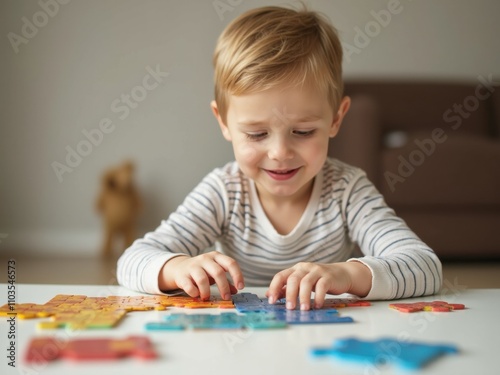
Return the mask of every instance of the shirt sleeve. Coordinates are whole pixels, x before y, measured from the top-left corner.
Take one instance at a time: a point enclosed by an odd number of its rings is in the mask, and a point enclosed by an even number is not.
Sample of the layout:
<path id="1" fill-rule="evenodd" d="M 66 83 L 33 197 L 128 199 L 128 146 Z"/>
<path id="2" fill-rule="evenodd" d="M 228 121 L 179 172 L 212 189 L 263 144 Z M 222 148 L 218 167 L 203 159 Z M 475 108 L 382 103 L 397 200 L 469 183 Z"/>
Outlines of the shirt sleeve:
<path id="1" fill-rule="evenodd" d="M 372 287 L 365 299 L 395 299 L 436 294 L 440 290 L 442 283 L 442 268 L 441 263 L 432 249 L 427 246 L 385 202 L 383 197 L 361 171 L 347 186 L 343 201 L 345 216 L 350 236 L 359 246 L 364 256 L 360 258 L 351 259 L 347 261 L 360 261 L 372 271 Z"/>
<path id="2" fill-rule="evenodd" d="M 161 224 L 155 231 L 147 233 L 144 237 L 135 241 L 123 254 L 118 261 L 117 268 L 117 278 L 119 284 L 133 290 L 146 293 L 155 294 L 164 293 L 159 289 L 158 282 L 159 274 L 164 264 L 172 258 L 181 255 L 195 256 L 201 254 L 208 248 L 214 245 L 216 241 L 222 234 L 227 213 L 227 196 L 223 181 L 214 172 L 205 178 L 186 198 L 184 202 L 165 220 Z"/>

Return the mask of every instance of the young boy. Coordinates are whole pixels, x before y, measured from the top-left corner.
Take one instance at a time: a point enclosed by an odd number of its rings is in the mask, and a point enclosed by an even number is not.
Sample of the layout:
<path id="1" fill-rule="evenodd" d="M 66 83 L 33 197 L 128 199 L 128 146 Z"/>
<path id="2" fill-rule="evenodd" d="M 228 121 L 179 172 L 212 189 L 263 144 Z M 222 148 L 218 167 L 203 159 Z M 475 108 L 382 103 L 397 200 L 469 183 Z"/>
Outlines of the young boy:
<path id="1" fill-rule="evenodd" d="M 245 285 L 270 286 L 266 294 L 271 304 L 285 295 L 288 309 L 294 309 L 298 300 L 302 310 L 322 307 L 326 294 L 349 293 L 369 299 L 391 299 L 433 294 L 440 290 L 442 279 L 441 264 L 433 251 L 421 241 L 385 203 L 382 197 L 361 170 L 327 157 L 329 138 L 336 135 L 350 104 L 350 99 L 342 96 L 342 48 L 334 28 L 317 13 L 276 7 L 265 7 L 249 11 L 233 21 L 219 37 L 214 56 L 215 74 L 215 100 L 210 104 L 225 139 L 232 143 L 236 161 L 213 171 L 189 194 L 183 204 L 153 232 L 138 240 L 123 254 L 118 263 L 118 282 L 125 286 L 145 293 L 161 293 L 181 289 L 191 296 L 210 297 L 210 284 L 216 284 L 222 297 L 228 299 Z M 351 258 L 355 242 L 361 249 L 365 257 Z M 310 306 L 311 291 L 315 292 L 314 305 Z M 215 244 L 218 251 L 203 252 Z"/>

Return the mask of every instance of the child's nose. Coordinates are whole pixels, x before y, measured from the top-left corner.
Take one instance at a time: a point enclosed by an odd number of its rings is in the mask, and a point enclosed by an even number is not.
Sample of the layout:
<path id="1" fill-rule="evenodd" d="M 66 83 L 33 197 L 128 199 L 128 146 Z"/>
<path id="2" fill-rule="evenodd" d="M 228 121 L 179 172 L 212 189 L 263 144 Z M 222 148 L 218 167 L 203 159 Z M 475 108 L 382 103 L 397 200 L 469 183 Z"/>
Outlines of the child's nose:
<path id="1" fill-rule="evenodd" d="M 286 139 L 283 139 L 286 137 L 277 137 L 271 143 L 270 148 L 268 152 L 268 157 L 272 160 L 276 160 L 281 161 L 293 158 L 293 151 Z"/>

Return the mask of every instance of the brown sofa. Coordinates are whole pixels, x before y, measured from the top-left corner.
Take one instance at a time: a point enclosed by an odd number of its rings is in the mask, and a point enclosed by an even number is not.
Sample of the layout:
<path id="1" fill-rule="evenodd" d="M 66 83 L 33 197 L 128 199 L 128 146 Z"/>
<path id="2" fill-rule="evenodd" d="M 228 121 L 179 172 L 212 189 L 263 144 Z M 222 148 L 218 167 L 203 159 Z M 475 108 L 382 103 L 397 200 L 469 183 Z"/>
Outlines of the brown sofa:
<path id="1" fill-rule="evenodd" d="M 491 77 L 478 77 L 477 82 L 469 84 L 426 82 L 346 82 L 345 92 L 353 101 L 338 136 L 330 142 L 330 155 L 346 162 L 363 168 L 384 196 L 387 202 L 430 247 L 443 259 L 500 259 L 500 87 L 491 86 Z"/>

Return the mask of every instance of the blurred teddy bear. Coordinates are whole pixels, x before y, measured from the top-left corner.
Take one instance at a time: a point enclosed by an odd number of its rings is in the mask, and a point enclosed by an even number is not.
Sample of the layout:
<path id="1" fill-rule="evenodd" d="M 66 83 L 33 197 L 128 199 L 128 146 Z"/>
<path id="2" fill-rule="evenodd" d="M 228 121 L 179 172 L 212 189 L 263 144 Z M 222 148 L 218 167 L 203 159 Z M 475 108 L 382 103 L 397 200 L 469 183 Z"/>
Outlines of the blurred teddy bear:
<path id="1" fill-rule="evenodd" d="M 102 251 L 102 257 L 111 257 L 113 253 L 113 243 L 116 237 L 123 239 L 123 249 L 129 247 L 135 239 L 136 233 L 136 223 L 142 204 L 138 192 L 134 183 L 134 166 L 132 162 L 127 161 L 120 165 L 109 169 L 102 175 L 101 191 L 97 201 L 97 210 L 102 214 L 104 221 L 104 241 Z"/>

